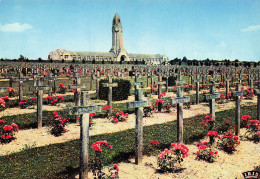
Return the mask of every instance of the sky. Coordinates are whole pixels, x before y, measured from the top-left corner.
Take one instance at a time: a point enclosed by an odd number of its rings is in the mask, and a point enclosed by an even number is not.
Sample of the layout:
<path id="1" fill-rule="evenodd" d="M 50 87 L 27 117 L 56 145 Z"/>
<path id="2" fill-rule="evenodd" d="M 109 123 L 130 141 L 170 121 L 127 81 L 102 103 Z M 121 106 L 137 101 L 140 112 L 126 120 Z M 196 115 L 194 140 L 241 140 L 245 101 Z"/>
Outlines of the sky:
<path id="1" fill-rule="evenodd" d="M 65 49 L 71 51 L 84 51 L 107 52 L 111 49 L 112 43 L 112 20 L 115 13 L 118 13 L 121 19 L 123 31 L 124 48 L 130 53 L 146 53 L 166 55 L 170 59 L 187 57 L 189 59 L 203 60 L 207 58 L 217 60 L 221 60 L 228 59 L 233 60 L 237 59 L 241 61 L 260 61 L 260 0 L 0 0 L 0 58 L 17 58 L 22 55 L 30 59 L 36 59 L 38 58 L 47 59 L 49 52 L 58 49 Z"/>

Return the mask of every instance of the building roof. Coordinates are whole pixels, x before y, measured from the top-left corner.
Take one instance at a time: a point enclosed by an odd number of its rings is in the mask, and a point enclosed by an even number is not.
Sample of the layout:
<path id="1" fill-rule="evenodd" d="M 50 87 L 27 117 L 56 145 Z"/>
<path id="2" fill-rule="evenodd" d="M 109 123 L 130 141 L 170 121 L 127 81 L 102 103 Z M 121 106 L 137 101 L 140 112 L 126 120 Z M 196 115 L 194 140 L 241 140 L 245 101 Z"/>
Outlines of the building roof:
<path id="1" fill-rule="evenodd" d="M 71 55 L 86 56 L 97 56 L 110 57 L 114 57 L 114 54 L 110 52 L 95 52 L 81 51 L 70 51 Z"/>
<path id="2" fill-rule="evenodd" d="M 163 56 L 164 55 L 156 54 L 140 54 L 132 53 L 128 53 L 129 57 L 132 58 L 162 58 Z"/>

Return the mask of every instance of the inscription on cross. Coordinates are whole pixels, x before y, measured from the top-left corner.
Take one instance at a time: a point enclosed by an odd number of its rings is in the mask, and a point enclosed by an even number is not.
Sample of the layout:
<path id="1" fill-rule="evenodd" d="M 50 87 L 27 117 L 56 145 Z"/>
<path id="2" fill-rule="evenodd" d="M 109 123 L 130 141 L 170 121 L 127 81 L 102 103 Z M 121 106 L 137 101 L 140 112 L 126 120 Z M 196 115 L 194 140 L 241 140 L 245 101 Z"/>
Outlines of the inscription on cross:
<path id="1" fill-rule="evenodd" d="M 170 99 L 170 103 L 173 104 L 177 104 L 177 142 L 179 142 L 183 143 L 183 103 L 188 102 L 190 101 L 190 97 L 189 96 L 185 97 L 183 97 L 183 88 L 182 86 L 178 86 L 177 89 L 177 97 L 175 98 Z"/>

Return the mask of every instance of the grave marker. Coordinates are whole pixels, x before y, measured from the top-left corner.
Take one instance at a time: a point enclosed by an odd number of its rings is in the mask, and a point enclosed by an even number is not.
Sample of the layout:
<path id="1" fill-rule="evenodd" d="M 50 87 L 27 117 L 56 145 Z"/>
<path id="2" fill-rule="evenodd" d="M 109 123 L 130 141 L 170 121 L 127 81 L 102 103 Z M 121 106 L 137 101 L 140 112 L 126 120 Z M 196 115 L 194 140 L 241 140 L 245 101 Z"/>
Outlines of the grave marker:
<path id="1" fill-rule="evenodd" d="M 226 99 L 228 99 L 229 87 L 229 81 L 232 80 L 228 77 L 227 79 L 226 77 Z"/>
<path id="2" fill-rule="evenodd" d="M 189 96 L 185 97 L 183 97 L 183 88 L 182 86 L 178 86 L 177 89 L 177 97 L 175 98 L 170 99 L 170 103 L 173 104 L 177 104 L 177 142 L 179 142 L 183 143 L 183 103 L 188 102 L 190 101 L 190 97 Z"/>
<path id="3" fill-rule="evenodd" d="M 81 115 L 80 128 L 80 167 L 79 178 L 82 179 L 88 178 L 88 156 L 89 150 L 88 152 L 89 146 L 89 114 L 92 113 L 101 111 L 102 107 L 101 105 L 96 105 L 98 106 L 81 106 L 70 108 L 69 109 L 69 115 Z M 86 104 L 87 99 L 84 97 L 84 93 L 82 91 L 82 101 L 81 105 L 82 105 Z"/>
<path id="4" fill-rule="evenodd" d="M 199 75 L 196 75 L 196 80 L 193 81 L 196 83 L 196 104 L 199 104 L 199 86 L 200 88 L 199 84 L 200 82 Z"/>
<path id="5" fill-rule="evenodd" d="M 23 77 L 23 76 L 21 72 L 19 74 L 19 78 L 13 79 L 13 81 L 18 81 L 19 83 L 19 101 L 22 101 L 23 97 L 23 81 L 27 81 L 30 79 L 24 78 Z"/>
<path id="6" fill-rule="evenodd" d="M 162 76 L 161 72 L 159 72 L 158 79 L 159 80 L 155 83 L 158 85 L 158 99 L 159 99 L 163 98 L 159 95 L 162 93 L 162 85 L 167 83 L 164 81 L 162 81 Z M 161 112 L 162 107 L 162 103 L 158 103 L 158 111 Z"/>
<path id="7" fill-rule="evenodd" d="M 143 140 L 143 107 L 150 106 L 149 102 L 143 100 L 143 89 L 136 88 L 138 89 L 135 90 L 137 90 L 135 98 L 135 101 L 131 102 L 127 102 L 127 108 L 135 108 L 136 122 L 136 126 L 135 148 L 135 164 L 137 164 L 137 165 L 142 163 L 142 158 Z"/>
<path id="8" fill-rule="evenodd" d="M 112 113 L 112 89 L 113 87 L 117 87 L 118 85 L 118 83 L 114 83 L 112 82 L 112 78 L 109 74 L 108 77 L 108 83 L 103 83 L 103 85 L 102 83 L 103 87 L 107 87 L 108 89 L 108 98 L 107 105 L 110 106 L 111 106 L 109 109 L 108 114 L 111 114 Z"/>
<path id="9" fill-rule="evenodd" d="M 41 84 L 40 79 L 38 79 L 38 86 L 29 87 L 29 91 L 37 91 L 37 115 L 38 129 L 42 128 L 42 112 L 43 96 L 43 90 L 48 90 L 51 88 L 47 86 L 40 86 Z"/>
<path id="10" fill-rule="evenodd" d="M 257 96 L 257 119 L 255 119 L 260 121 L 260 82 L 258 82 L 258 89 L 255 89 L 255 93 Z"/>
<path id="11" fill-rule="evenodd" d="M 243 92 L 241 90 L 241 84 L 237 83 L 236 86 L 236 90 L 237 91 L 233 92 L 233 96 L 236 97 L 236 106 L 235 119 L 236 129 L 235 134 L 238 135 L 240 134 L 240 108 L 241 110 L 240 105 L 240 96 L 243 96 Z"/>

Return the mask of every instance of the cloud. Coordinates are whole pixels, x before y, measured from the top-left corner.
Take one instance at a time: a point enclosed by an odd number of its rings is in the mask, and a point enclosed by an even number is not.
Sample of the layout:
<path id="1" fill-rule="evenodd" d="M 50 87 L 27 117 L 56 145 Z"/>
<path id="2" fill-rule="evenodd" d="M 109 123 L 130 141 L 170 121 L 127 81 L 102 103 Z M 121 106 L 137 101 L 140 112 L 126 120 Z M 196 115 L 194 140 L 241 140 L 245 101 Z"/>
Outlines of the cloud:
<path id="1" fill-rule="evenodd" d="M 248 28 L 241 29 L 241 32 L 245 32 L 256 31 L 260 30 L 260 25 L 253 25 L 251 26 L 246 27 Z"/>
<path id="2" fill-rule="evenodd" d="M 22 24 L 18 23 L 15 23 L 11 24 L 6 24 L 4 25 L 0 24 L 0 31 L 7 32 L 21 32 L 25 31 L 29 29 L 32 29 L 32 26 L 29 24 Z"/>

